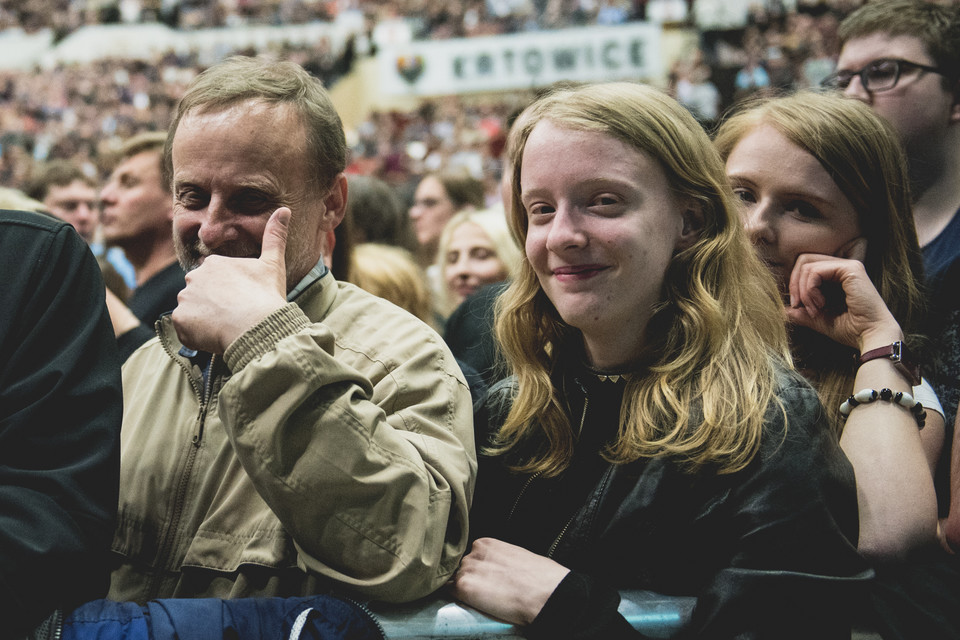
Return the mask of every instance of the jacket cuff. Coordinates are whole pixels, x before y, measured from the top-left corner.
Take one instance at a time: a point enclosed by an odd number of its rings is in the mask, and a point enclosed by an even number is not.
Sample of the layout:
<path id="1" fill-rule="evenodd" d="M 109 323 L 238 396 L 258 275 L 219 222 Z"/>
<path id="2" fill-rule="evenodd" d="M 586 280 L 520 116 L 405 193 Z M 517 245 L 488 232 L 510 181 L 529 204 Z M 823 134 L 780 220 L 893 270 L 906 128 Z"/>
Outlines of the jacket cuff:
<path id="1" fill-rule="evenodd" d="M 310 321 L 297 304 L 293 303 L 289 303 L 269 315 L 230 344 L 224 353 L 224 360 L 231 372 L 235 373 L 244 368 L 248 363 L 273 349 L 280 340 L 296 333 L 311 325 Z"/>
<path id="2" fill-rule="evenodd" d="M 559 584 L 535 619 L 525 630 L 525 636 L 532 640 L 562 637 L 571 638 L 609 638 L 640 637 L 618 612 L 620 597 L 618 591 L 610 587 L 598 585 L 590 576 L 571 570 Z"/>

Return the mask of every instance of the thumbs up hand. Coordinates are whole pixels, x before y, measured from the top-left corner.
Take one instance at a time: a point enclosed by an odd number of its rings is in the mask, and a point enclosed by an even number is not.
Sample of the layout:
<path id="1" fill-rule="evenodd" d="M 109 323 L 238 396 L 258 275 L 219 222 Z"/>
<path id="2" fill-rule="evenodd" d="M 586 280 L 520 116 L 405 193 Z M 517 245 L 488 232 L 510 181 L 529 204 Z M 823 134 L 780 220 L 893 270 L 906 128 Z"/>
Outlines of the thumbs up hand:
<path id="1" fill-rule="evenodd" d="M 274 211 L 265 226 L 259 258 L 239 258 L 216 255 L 207 256 L 200 266 L 187 274 L 185 287 L 178 296 L 178 305 L 172 315 L 174 327 L 182 343 L 189 348 L 221 355 L 232 342 L 272 313 L 286 304 L 286 273 L 285 252 L 291 212 L 289 208 L 282 207 Z"/>

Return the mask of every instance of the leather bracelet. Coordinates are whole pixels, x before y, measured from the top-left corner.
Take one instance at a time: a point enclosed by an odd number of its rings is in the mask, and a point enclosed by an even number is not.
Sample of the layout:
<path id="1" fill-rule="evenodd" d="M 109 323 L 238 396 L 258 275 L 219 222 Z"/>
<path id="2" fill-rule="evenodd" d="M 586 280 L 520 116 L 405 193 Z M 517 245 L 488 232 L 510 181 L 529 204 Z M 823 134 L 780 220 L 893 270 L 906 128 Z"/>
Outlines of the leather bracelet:
<path id="1" fill-rule="evenodd" d="M 849 397 L 846 401 L 841 404 L 839 410 L 843 420 L 849 416 L 853 409 L 862 404 L 868 404 L 879 400 L 899 405 L 908 410 L 914 417 L 920 430 L 924 429 L 926 415 L 922 404 L 914 399 L 912 395 L 906 392 L 895 392 L 888 388 L 884 388 L 879 391 L 872 389 L 862 389 Z"/>
<path id="2" fill-rule="evenodd" d="M 919 386 L 922 380 L 920 367 L 913 358 L 904 341 L 897 341 L 889 345 L 867 351 L 858 357 L 858 364 L 862 365 L 874 359 L 887 358 L 891 360 L 898 371 L 905 376 L 912 386 Z"/>

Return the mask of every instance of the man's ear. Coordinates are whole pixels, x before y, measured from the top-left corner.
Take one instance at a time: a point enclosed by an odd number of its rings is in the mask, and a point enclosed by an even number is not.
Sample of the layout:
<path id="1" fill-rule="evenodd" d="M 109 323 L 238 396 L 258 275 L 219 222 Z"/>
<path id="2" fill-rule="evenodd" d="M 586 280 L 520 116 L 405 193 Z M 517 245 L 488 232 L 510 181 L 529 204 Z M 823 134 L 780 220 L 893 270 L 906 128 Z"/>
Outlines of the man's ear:
<path id="1" fill-rule="evenodd" d="M 331 229 L 324 231 L 321 240 L 321 254 L 325 265 L 328 269 L 332 269 L 332 258 L 334 253 L 336 242 L 336 235 L 335 231 L 332 227 Z"/>
<path id="2" fill-rule="evenodd" d="M 705 224 L 702 206 L 697 200 L 690 198 L 684 201 L 684 208 L 681 213 L 682 219 L 682 228 L 676 244 L 675 251 L 680 252 L 694 245 L 700 238 Z"/>
<path id="3" fill-rule="evenodd" d="M 856 260 L 860 262 L 864 262 L 867 255 L 867 238 L 859 236 L 849 241 L 843 245 L 835 252 L 834 257 L 846 259 Z"/>
<path id="4" fill-rule="evenodd" d="M 324 207 L 322 229 L 331 231 L 341 222 L 345 213 L 348 187 L 346 178 L 344 174 L 340 173 L 336 177 L 332 186 L 324 198 Z"/>

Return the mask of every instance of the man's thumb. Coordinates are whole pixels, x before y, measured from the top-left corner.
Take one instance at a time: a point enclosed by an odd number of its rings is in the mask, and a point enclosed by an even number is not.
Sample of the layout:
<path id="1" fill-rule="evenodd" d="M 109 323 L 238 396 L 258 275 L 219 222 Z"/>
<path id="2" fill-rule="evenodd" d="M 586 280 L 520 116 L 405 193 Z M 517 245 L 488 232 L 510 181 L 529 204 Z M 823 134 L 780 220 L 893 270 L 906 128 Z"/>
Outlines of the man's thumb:
<path id="1" fill-rule="evenodd" d="M 285 269 L 285 251 L 291 214 L 290 208 L 280 206 L 271 216 L 265 225 L 261 248 L 260 259 L 280 266 Z"/>

